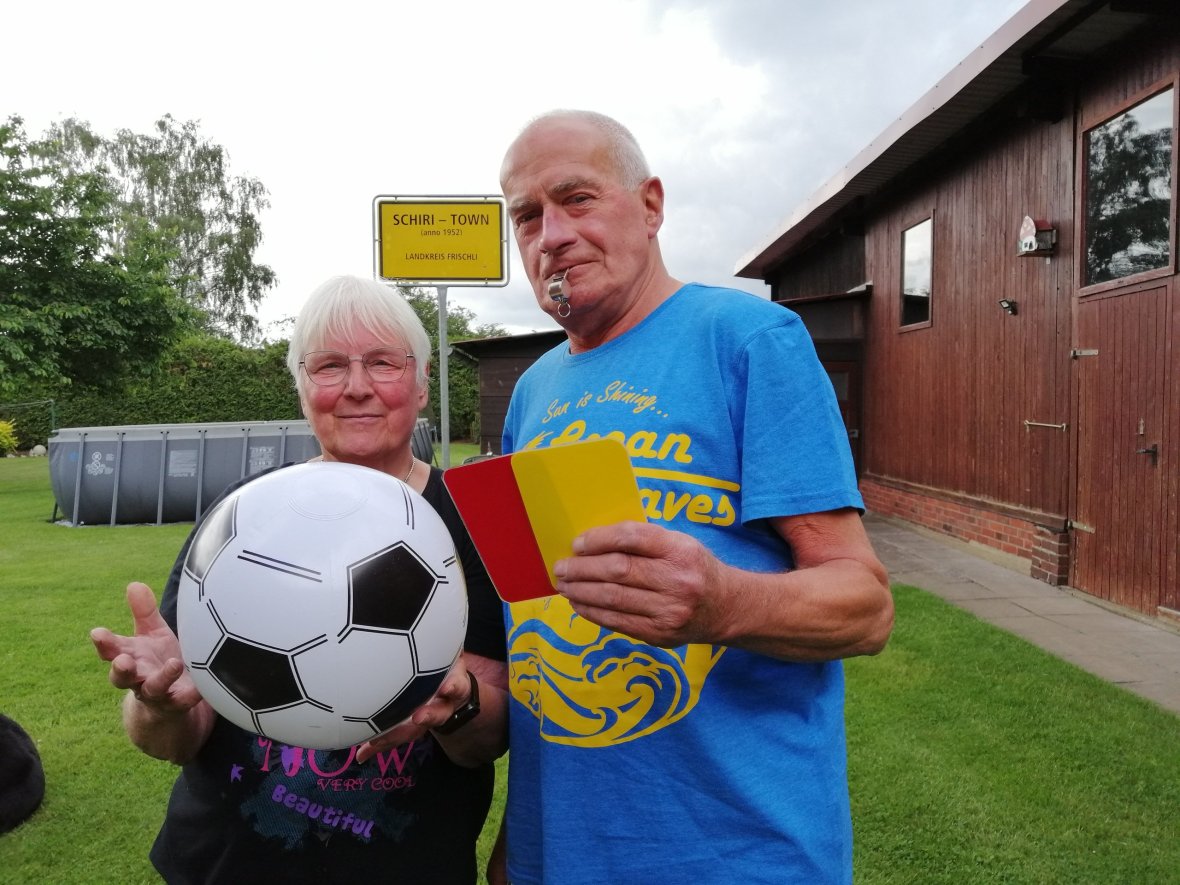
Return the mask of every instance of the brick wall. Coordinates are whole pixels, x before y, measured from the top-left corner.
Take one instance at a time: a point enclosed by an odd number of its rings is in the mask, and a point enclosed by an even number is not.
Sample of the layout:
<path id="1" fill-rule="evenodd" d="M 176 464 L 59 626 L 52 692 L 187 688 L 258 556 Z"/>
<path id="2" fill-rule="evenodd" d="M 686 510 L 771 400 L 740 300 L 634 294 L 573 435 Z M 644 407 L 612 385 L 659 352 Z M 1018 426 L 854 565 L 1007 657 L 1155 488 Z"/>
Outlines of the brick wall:
<path id="1" fill-rule="evenodd" d="M 961 540 L 978 543 L 1030 561 L 1030 576 L 1054 585 L 1065 584 L 1068 576 L 1069 548 L 1068 535 L 1025 519 L 991 510 L 979 504 L 930 495 L 863 478 L 860 485 L 867 509 L 879 514 L 896 517 Z"/>
<path id="2" fill-rule="evenodd" d="M 1065 585 L 1068 579 L 1070 544 L 1068 532 L 1054 530 L 1048 527 L 1036 525 L 1036 541 L 1032 552 L 1030 574 L 1033 577 L 1055 586 Z"/>

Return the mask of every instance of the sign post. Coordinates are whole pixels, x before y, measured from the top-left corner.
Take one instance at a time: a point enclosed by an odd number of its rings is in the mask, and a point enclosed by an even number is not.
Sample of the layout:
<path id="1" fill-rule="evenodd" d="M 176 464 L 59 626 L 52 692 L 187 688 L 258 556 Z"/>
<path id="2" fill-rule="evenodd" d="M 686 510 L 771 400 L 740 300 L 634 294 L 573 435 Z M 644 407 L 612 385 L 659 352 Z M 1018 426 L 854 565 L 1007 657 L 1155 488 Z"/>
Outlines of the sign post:
<path id="1" fill-rule="evenodd" d="M 507 236 L 507 216 L 503 198 L 498 196 L 377 196 L 373 205 L 375 275 L 377 279 L 401 285 L 436 287 L 439 315 L 439 406 L 443 469 L 450 467 L 447 320 L 446 301 L 448 286 L 499 287 L 508 283 Z"/>

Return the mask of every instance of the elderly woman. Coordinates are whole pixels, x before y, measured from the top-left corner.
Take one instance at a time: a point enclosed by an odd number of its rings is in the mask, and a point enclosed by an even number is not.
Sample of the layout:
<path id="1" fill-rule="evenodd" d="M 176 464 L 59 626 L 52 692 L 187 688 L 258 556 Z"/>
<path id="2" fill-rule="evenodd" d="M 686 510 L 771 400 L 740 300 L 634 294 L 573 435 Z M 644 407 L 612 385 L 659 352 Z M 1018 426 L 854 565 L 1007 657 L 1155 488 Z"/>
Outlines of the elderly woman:
<path id="1" fill-rule="evenodd" d="M 414 458 L 410 441 L 418 414 L 427 401 L 428 338 L 412 308 L 392 289 L 369 279 L 338 276 L 314 290 L 295 323 L 288 360 L 304 412 L 320 444 L 323 459 L 367 466 L 402 479 L 425 497 L 447 524 L 462 562 L 469 596 L 469 621 L 463 654 L 433 699 L 377 741 L 333 753 L 278 745 L 229 723 L 204 702 L 183 668 L 175 621 L 178 581 L 192 535 L 179 554 L 158 610 L 152 590 L 142 583 L 130 583 L 126 593 L 134 621 L 134 635 L 124 637 L 98 627 L 90 634 L 101 658 L 110 662 L 110 683 L 126 691 L 122 718 L 131 741 L 145 753 L 183 766 L 150 858 L 167 882 L 394 882 L 471 883 L 477 881 L 475 846 L 491 801 L 494 775 L 492 760 L 506 749 L 504 718 L 506 667 L 501 605 L 442 482 L 442 471 Z M 357 830 L 340 822 L 359 820 L 374 824 Z M 273 797 L 300 797 L 294 807 Z"/>

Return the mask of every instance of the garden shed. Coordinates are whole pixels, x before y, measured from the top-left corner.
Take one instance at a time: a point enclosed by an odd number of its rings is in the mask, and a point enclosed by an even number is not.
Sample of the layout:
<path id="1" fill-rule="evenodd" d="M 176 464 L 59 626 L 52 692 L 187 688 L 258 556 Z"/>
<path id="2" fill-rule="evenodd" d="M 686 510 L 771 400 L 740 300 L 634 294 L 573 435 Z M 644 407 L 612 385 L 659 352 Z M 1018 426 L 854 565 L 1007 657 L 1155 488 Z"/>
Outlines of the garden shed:
<path id="1" fill-rule="evenodd" d="M 518 335 L 465 340 L 454 344 L 455 349 L 475 360 L 478 364 L 480 412 L 480 451 L 500 454 L 502 431 L 509 401 L 514 387 L 521 374 L 544 353 L 566 339 L 565 330 L 555 329 L 550 331 L 536 332 Z"/>
<path id="2" fill-rule="evenodd" d="M 1177 105 L 1180 92 L 1180 6 L 1171 0 L 1032 0 L 889 127 L 738 264 L 737 275 L 768 282 L 773 298 L 801 314 L 834 381 L 853 440 L 861 485 L 868 508 L 1025 559 L 1032 575 L 1153 616 L 1180 618 L 1180 282 L 1177 278 Z"/>

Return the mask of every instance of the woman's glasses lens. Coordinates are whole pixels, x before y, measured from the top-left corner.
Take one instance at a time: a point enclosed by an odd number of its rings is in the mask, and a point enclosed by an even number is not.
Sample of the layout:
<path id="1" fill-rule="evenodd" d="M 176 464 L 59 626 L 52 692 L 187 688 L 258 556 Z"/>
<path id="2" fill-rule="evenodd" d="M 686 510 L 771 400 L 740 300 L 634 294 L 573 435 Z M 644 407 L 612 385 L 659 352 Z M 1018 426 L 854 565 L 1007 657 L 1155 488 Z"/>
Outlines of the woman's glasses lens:
<path id="1" fill-rule="evenodd" d="M 359 361 L 373 382 L 390 382 L 399 380 L 403 375 L 412 355 L 400 348 L 383 347 L 373 349 L 360 356 L 352 356 L 332 351 L 316 351 L 305 354 L 302 363 L 309 377 L 314 383 L 322 385 L 333 385 L 341 383 L 347 378 L 352 360 Z"/>

